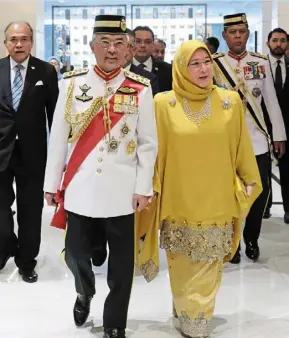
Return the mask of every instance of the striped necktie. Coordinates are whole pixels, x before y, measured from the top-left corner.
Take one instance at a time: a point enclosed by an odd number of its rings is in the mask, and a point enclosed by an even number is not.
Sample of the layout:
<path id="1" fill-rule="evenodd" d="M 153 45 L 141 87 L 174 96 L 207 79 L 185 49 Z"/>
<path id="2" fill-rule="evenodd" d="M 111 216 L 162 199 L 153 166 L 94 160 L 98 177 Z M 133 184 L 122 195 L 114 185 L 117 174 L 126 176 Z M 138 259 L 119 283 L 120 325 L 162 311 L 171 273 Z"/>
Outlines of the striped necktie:
<path id="1" fill-rule="evenodd" d="M 14 110 L 17 111 L 20 101 L 22 95 L 23 87 L 23 81 L 21 73 L 21 70 L 25 68 L 20 64 L 19 64 L 15 66 L 16 71 L 15 76 L 13 83 L 12 92 L 12 102 Z"/>

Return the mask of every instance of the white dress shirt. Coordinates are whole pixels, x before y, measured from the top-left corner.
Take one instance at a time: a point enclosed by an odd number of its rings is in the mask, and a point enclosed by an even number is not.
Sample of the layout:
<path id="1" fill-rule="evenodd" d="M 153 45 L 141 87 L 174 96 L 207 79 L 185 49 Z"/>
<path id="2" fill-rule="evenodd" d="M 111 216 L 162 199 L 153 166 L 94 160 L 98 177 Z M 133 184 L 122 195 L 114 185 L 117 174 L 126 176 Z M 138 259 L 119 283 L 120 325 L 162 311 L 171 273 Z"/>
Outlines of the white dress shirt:
<path id="1" fill-rule="evenodd" d="M 13 87 L 13 83 L 16 75 L 16 66 L 19 64 L 16 62 L 10 57 L 10 71 L 11 87 L 11 91 Z M 21 74 L 23 83 L 23 89 L 26 77 L 28 66 L 30 56 L 25 61 L 20 64 L 24 67 L 20 70 Z M 18 135 L 16 135 L 16 139 L 18 139 Z"/>
<path id="2" fill-rule="evenodd" d="M 150 72 L 152 72 L 153 66 L 153 62 L 151 57 L 143 63 L 146 67 L 144 69 Z M 141 63 L 134 58 L 133 60 L 133 64 L 136 66 L 139 66 Z"/>
<path id="3" fill-rule="evenodd" d="M 11 88 L 12 90 L 14 80 L 16 75 L 16 66 L 19 64 L 16 62 L 10 57 L 10 72 L 11 84 Z M 25 61 L 20 64 L 23 66 L 23 67 L 20 72 L 21 72 L 22 79 L 23 81 L 23 85 L 25 82 L 25 80 L 27 72 L 29 60 L 30 57 L 28 57 Z"/>
<path id="4" fill-rule="evenodd" d="M 283 85 L 284 85 L 286 78 L 286 69 L 285 58 L 284 56 L 280 59 L 275 58 L 275 57 L 270 54 L 268 56 L 272 73 L 273 79 L 275 81 L 276 70 L 278 63 L 277 61 L 279 60 L 281 61 L 280 63 L 282 75 L 282 81 Z"/>

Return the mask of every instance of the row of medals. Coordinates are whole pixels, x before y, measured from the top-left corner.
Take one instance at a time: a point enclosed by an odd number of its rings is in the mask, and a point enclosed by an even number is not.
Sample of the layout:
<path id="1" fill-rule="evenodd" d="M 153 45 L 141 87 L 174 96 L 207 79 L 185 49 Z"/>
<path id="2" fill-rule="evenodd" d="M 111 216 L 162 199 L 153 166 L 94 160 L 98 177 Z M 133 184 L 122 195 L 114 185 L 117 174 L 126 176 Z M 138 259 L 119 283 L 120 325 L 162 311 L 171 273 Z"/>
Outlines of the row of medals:
<path id="1" fill-rule="evenodd" d="M 127 115 L 137 113 L 137 108 L 136 106 L 133 110 L 131 106 L 123 104 L 123 108 L 121 110 L 118 108 L 119 109 L 114 109 L 114 112 L 123 113 L 125 114 L 124 122 L 120 130 L 121 134 L 120 138 L 123 138 L 127 136 L 131 130 L 130 129 L 126 121 Z M 108 145 L 108 152 L 116 152 L 120 143 L 115 137 L 110 137 L 110 135 L 107 143 Z M 107 82 L 104 97 L 104 99 L 108 101 L 109 96 L 114 94 L 113 92 L 113 88 L 109 86 L 111 85 Z M 135 142 L 132 140 L 128 143 L 127 148 L 127 152 L 130 156 L 135 150 L 136 146 Z M 115 108 L 117 104 L 119 108 L 119 106 L 119 103 L 115 103 L 114 108 Z"/>
<path id="2" fill-rule="evenodd" d="M 252 95 L 256 98 L 258 98 L 261 94 L 262 93 L 260 88 L 256 85 L 257 86 L 253 88 L 252 91 Z M 238 75 L 242 72 L 242 68 L 239 66 L 237 66 L 235 70 L 236 74 L 238 74 Z M 244 101 L 246 101 L 246 99 L 244 96 Z"/>

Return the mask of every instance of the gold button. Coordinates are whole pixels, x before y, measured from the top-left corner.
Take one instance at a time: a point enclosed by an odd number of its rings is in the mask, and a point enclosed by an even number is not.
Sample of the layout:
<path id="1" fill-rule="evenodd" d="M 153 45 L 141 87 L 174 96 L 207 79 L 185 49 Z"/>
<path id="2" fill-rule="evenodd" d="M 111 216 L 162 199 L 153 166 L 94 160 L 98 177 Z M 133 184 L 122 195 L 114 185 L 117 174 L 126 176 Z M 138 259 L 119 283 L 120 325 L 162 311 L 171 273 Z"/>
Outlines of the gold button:
<path id="1" fill-rule="evenodd" d="M 101 146 L 99 149 L 100 152 L 103 152 L 104 150 L 103 146 L 102 148 Z"/>
<path id="2" fill-rule="evenodd" d="M 100 174 L 102 173 L 102 170 L 101 169 L 97 169 L 97 173 Z"/>
<path id="3" fill-rule="evenodd" d="M 98 160 L 99 163 L 102 163 L 103 161 L 102 157 L 101 159 L 100 157 Z"/>

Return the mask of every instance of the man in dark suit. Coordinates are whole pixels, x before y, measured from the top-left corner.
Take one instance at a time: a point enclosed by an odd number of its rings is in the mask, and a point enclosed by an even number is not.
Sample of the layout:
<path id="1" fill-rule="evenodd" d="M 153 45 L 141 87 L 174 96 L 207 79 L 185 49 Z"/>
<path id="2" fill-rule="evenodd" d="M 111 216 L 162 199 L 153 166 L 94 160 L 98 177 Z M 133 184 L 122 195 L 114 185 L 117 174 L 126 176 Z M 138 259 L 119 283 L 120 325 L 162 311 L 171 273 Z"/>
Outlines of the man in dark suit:
<path id="1" fill-rule="evenodd" d="M 155 39 L 154 42 L 154 48 L 152 54 L 152 56 L 156 63 L 157 62 L 162 62 L 165 60 L 165 56 L 166 44 L 164 40 L 160 39 Z"/>
<path id="2" fill-rule="evenodd" d="M 149 79 L 151 83 L 152 91 L 154 97 L 159 91 L 160 93 L 157 76 L 154 74 L 144 69 L 133 64 L 133 59 L 136 48 L 135 45 L 135 32 L 128 29 L 129 46 L 129 50 L 127 51 L 126 58 L 126 62 L 123 68 L 125 68 L 130 71 Z"/>
<path id="3" fill-rule="evenodd" d="M 289 84 L 289 61 L 285 57 L 285 53 L 288 46 L 287 32 L 280 28 L 277 28 L 269 33 L 268 37 L 267 46 L 269 47 L 270 51 L 268 58 L 270 65 L 271 75 L 273 78 L 278 101 L 282 112 L 287 136 L 286 151 L 282 158 L 278 160 L 279 165 L 280 177 L 284 212 L 284 222 L 289 225 L 289 152 L 289 108 L 288 104 Z M 270 215 L 270 208 L 271 204 L 269 200 L 269 205 L 264 215 L 267 219 Z M 270 198 L 272 201 L 272 193 Z"/>
<path id="4" fill-rule="evenodd" d="M 136 66 L 141 67 L 157 76 L 159 88 L 160 92 L 168 91 L 172 89 L 172 65 L 168 63 L 164 62 L 156 62 L 152 57 L 154 46 L 154 33 L 149 27 L 145 26 L 139 26 L 134 29 L 135 35 L 136 48 L 133 63 Z"/>
<path id="5" fill-rule="evenodd" d="M 53 66 L 30 55 L 33 44 L 33 30 L 28 23 L 16 22 L 8 25 L 5 31 L 5 43 L 9 56 L 0 60 L 0 180 L 0 271 L 4 268 L 9 258 L 15 256 L 15 262 L 24 281 L 29 283 L 36 282 L 38 277 L 35 271 L 36 259 L 39 252 L 41 237 L 41 221 L 44 198 L 43 193 L 43 185 L 47 153 L 47 121 L 50 129 L 52 123 L 53 115 L 58 95 L 58 83 L 56 71 Z M 18 239 L 15 234 L 11 207 L 15 199 L 13 184 L 14 178 L 16 183 L 16 196 L 18 229 Z"/>

